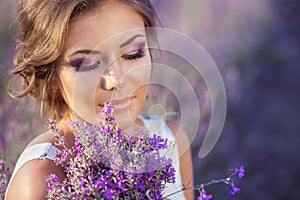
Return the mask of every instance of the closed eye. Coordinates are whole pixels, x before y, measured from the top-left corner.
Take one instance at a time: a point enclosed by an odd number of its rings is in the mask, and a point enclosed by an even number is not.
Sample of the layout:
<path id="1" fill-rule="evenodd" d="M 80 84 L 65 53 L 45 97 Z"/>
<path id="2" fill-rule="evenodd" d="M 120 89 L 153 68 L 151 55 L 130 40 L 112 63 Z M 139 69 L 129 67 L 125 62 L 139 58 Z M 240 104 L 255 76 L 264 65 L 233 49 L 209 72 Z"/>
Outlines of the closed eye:
<path id="1" fill-rule="evenodd" d="M 69 62 L 69 66 L 70 64 L 75 70 L 76 71 L 80 72 L 84 72 L 92 70 L 96 68 L 100 65 L 100 61 L 92 58 L 79 58 L 75 59 Z"/>
<path id="2" fill-rule="evenodd" d="M 139 48 L 139 49 L 132 51 L 121 56 L 123 58 L 127 60 L 135 60 L 141 58 L 145 56 L 145 48 Z"/>
<path id="3" fill-rule="evenodd" d="M 144 57 L 146 53 L 146 49 L 145 47 L 146 43 L 147 42 L 143 41 L 141 42 L 136 45 L 132 46 L 131 51 L 130 48 L 126 50 L 128 51 L 126 52 L 124 52 L 124 53 L 121 57 L 125 59 L 126 60 L 134 60 Z"/>

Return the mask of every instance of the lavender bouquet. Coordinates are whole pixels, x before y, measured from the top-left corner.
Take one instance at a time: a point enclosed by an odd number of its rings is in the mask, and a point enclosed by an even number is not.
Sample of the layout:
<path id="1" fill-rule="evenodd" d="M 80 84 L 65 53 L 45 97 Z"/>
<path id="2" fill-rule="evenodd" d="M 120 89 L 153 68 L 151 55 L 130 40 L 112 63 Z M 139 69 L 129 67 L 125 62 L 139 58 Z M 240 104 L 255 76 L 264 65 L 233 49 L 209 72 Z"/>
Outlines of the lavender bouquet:
<path id="1" fill-rule="evenodd" d="M 75 135 L 75 144 L 70 150 L 64 145 L 65 138 L 59 135 L 58 127 L 56 126 L 54 121 L 49 122 L 51 129 L 56 132 L 56 136 L 57 144 L 62 146 L 65 149 L 57 154 L 56 163 L 64 168 L 66 177 L 62 182 L 56 174 L 50 174 L 47 179 L 48 183 L 48 188 L 47 199 L 160 199 L 169 197 L 178 192 L 191 189 L 197 190 L 199 193 L 198 200 L 208 200 L 212 199 L 213 195 L 207 193 L 206 188 L 211 185 L 219 183 L 224 183 L 231 186 L 229 194 L 234 195 L 240 192 L 240 188 L 236 186 L 234 179 L 235 176 L 242 180 L 245 172 L 244 166 L 237 168 L 231 169 L 232 173 L 227 177 L 220 179 L 213 179 L 212 181 L 195 186 L 182 185 L 182 189 L 173 193 L 163 197 L 163 191 L 167 183 L 175 183 L 175 171 L 172 165 L 172 161 L 161 154 L 168 152 L 168 146 L 173 145 L 159 136 L 155 135 L 151 136 L 148 132 L 141 131 L 138 138 L 127 137 L 121 134 L 121 130 L 116 126 L 112 108 L 109 104 L 104 107 L 99 125 L 95 126 L 85 124 L 81 125 L 77 122 L 70 122 L 69 125 L 74 129 Z M 6 165 L 4 161 L 0 160 L 0 199 L 4 199 L 5 192 L 11 175 L 10 170 Z"/>
<path id="2" fill-rule="evenodd" d="M 59 135 L 57 126 L 54 121 L 50 122 L 51 129 L 56 132 L 56 138 L 58 145 L 64 146 L 64 150 L 57 154 L 56 164 L 62 166 L 66 175 L 65 179 L 61 181 L 57 175 L 53 174 L 49 175 L 48 180 L 48 189 L 47 198 L 50 199 L 162 199 L 164 189 L 167 183 L 175 183 L 175 170 L 172 165 L 172 160 L 161 154 L 168 149 L 168 140 L 156 135 L 151 136 L 148 132 L 140 131 L 138 138 L 123 135 L 115 121 L 112 106 L 108 104 L 103 108 L 99 125 L 80 124 L 76 121 L 68 122 L 75 132 L 75 145 L 69 150 L 64 144 L 65 137 Z"/>

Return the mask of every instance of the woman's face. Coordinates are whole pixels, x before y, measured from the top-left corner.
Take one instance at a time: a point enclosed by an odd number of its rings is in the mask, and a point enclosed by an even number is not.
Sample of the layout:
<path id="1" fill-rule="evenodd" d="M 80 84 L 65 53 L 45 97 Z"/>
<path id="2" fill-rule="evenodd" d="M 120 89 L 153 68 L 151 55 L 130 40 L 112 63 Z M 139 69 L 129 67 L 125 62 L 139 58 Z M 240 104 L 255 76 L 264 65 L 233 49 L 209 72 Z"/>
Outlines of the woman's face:
<path id="1" fill-rule="evenodd" d="M 121 129 L 128 129 L 136 120 L 141 108 L 144 103 L 151 72 L 151 60 L 149 52 L 147 48 L 147 40 L 142 17 L 131 8 L 123 4 L 111 1 L 96 9 L 74 19 L 70 24 L 69 30 L 64 47 L 63 60 L 58 69 L 58 73 L 62 87 L 62 92 L 69 107 L 74 113 L 82 119 L 91 123 L 95 123 L 98 121 L 101 108 L 105 102 L 111 102 L 114 107 L 114 113 L 117 121 Z"/>

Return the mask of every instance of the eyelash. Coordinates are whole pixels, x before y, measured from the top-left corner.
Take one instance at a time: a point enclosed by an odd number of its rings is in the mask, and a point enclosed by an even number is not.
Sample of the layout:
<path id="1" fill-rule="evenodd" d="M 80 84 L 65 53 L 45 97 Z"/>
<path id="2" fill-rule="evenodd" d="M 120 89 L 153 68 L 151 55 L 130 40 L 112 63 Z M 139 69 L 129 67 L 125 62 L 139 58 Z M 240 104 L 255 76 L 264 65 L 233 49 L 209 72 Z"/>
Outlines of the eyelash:
<path id="1" fill-rule="evenodd" d="M 82 72 L 91 71 L 95 69 L 99 66 L 101 62 L 99 61 L 91 65 L 86 65 L 84 66 L 82 65 L 85 59 L 79 59 L 77 60 L 71 61 L 69 64 L 73 67 L 74 67 L 76 72 Z M 145 56 L 145 49 L 143 48 L 141 48 L 131 52 L 137 52 L 135 53 L 129 53 L 121 56 L 123 59 L 131 61 L 132 60 L 136 60 Z"/>
<path id="2" fill-rule="evenodd" d="M 83 72 L 90 71 L 97 68 L 99 66 L 100 62 L 101 61 L 98 61 L 95 63 L 91 65 L 87 65 L 83 66 L 82 63 L 84 62 L 84 58 L 82 61 L 78 61 L 78 63 L 76 64 L 71 64 L 72 67 L 74 67 L 76 72 Z"/>
<path id="3" fill-rule="evenodd" d="M 145 56 L 145 49 L 143 48 L 139 48 L 141 49 L 138 49 L 136 53 L 131 53 L 123 55 L 122 58 L 123 58 L 127 60 L 135 60 L 141 58 Z"/>

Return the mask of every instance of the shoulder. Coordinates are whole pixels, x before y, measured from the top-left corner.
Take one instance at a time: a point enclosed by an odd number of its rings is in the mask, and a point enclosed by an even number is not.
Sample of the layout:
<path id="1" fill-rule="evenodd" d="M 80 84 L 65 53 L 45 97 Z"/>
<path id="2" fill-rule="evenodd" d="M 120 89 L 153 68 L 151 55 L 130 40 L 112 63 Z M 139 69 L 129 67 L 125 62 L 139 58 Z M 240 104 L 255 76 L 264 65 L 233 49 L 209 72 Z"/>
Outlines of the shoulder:
<path id="1" fill-rule="evenodd" d="M 29 143 L 26 147 L 27 148 L 34 145 L 42 143 L 52 143 L 50 144 L 55 145 L 55 141 L 54 139 L 55 133 L 53 133 L 53 132 L 49 130 L 50 131 L 43 132 L 45 133 L 40 134 L 31 141 Z"/>
<path id="2" fill-rule="evenodd" d="M 190 146 L 190 142 L 189 140 L 186 132 L 175 124 L 175 123 L 168 121 L 166 121 L 166 123 L 172 132 L 175 138 L 178 148 L 180 159 L 180 171 L 182 184 L 185 185 L 193 186 L 194 185 L 193 176 L 193 168 L 191 151 Z M 194 199 L 194 192 L 191 188 L 190 190 L 185 190 L 184 193 L 186 199 Z"/>
<path id="3" fill-rule="evenodd" d="M 51 143 L 51 145 L 56 147 L 57 148 L 61 150 L 63 150 L 63 148 L 62 147 L 55 144 L 56 142 L 55 138 L 55 133 L 53 131 L 49 130 L 39 135 L 32 140 L 26 147 L 27 148 L 34 145 L 42 143 Z M 71 148 L 74 144 L 75 141 L 73 133 L 69 132 L 63 134 L 65 138 L 65 145 L 67 148 Z"/>
<path id="4" fill-rule="evenodd" d="M 181 160 L 186 158 L 187 157 L 191 157 L 190 142 L 186 132 L 184 130 L 174 123 L 170 121 L 166 121 L 167 126 L 169 127 L 171 131 L 175 138 L 178 148 L 181 159 Z"/>
<path id="5" fill-rule="evenodd" d="M 169 127 L 175 138 L 177 143 L 182 152 L 190 147 L 190 143 L 186 132 L 182 129 L 176 124 L 170 121 L 166 121 L 167 126 Z"/>
<path id="6" fill-rule="evenodd" d="M 8 189 L 7 193 L 6 200 L 15 200 L 13 199 L 26 200 L 44 199 L 47 191 L 47 183 L 46 179 L 49 174 L 54 173 L 63 178 L 64 176 L 63 169 L 55 164 L 54 161 L 47 159 L 34 159 L 26 162 L 18 168 L 16 174 L 12 178 L 11 183 Z M 50 143 L 54 145 L 53 133 L 49 131 L 41 134 L 35 138 L 28 144 L 26 148 L 28 148 L 34 145 L 44 143 Z"/>
<path id="7" fill-rule="evenodd" d="M 15 199 L 22 200 L 36 200 L 45 199 L 47 191 L 47 183 L 46 179 L 49 174 L 54 173 L 63 178 L 64 176 L 63 169 L 56 165 L 53 161 L 46 159 L 42 160 L 32 160 L 23 165 L 19 170 L 14 177 L 8 190 L 7 196 L 6 200 L 11 200 Z"/>

